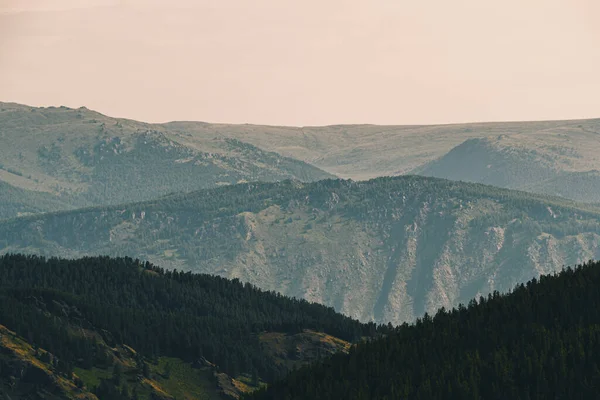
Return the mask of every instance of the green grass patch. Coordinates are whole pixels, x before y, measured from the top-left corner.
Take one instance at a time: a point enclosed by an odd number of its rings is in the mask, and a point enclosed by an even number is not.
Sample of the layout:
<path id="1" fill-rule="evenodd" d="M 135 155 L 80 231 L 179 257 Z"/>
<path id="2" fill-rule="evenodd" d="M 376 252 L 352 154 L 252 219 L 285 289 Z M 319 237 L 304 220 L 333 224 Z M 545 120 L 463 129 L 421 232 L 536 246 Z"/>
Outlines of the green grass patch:
<path id="1" fill-rule="evenodd" d="M 108 379 L 112 377 L 112 370 L 95 368 L 95 367 L 89 370 L 76 367 L 74 368 L 74 372 L 84 383 L 87 388 L 91 390 L 100 384 L 101 379 Z"/>
<path id="2" fill-rule="evenodd" d="M 172 396 L 178 399 L 211 400 L 220 399 L 216 386 L 212 379 L 212 371 L 208 369 L 197 369 L 177 358 L 160 357 L 157 365 L 150 364 L 150 369 L 155 376 L 155 380 L 160 384 L 162 388 Z M 165 378 L 165 371 L 170 370 L 169 377 Z M 168 369 L 167 365 L 171 366 Z"/>

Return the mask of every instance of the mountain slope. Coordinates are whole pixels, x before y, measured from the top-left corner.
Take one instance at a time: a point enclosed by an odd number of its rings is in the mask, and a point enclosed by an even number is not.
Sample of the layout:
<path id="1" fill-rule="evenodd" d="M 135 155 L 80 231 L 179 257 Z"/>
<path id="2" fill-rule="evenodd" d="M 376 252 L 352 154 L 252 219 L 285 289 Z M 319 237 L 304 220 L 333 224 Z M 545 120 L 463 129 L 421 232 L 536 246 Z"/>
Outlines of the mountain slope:
<path id="1" fill-rule="evenodd" d="M 50 193 L 27 190 L 16 187 L 4 182 L 0 181 L 0 220 L 23 215 L 54 211 L 65 210 L 71 209 L 76 204 L 66 202 L 61 198 Z"/>
<path id="2" fill-rule="evenodd" d="M 570 147 L 547 145 L 545 149 L 537 146 L 526 146 L 527 139 L 516 141 L 511 137 L 502 136 L 495 138 L 469 139 L 442 157 L 412 171 L 419 175 L 486 184 L 490 185 L 570 198 L 578 201 L 594 203 L 600 202 L 600 173 L 596 170 L 581 170 L 590 160 L 582 160 L 583 156 Z M 589 167 L 597 165 L 592 163 Z"/>
<path id="3" fill-rule="evenodd" d="M 600 171 L 596 170 L 592 170 L 587 172 L 572 172 L 560 174 L 554 178 L 539 182 L 524 185 L 519 189 L 532 192 L 571 198 L 577 201 L 593 203 L 600 203 Z"/>
<path id="4" fill-rule="evenodd" d="M 167 124 L 171 128 L 186 132 L 196 138 L 208 137 L 215 130 L 223 131 L 223 137 L 234 137 L 264 148 L 305 161 L 344 178 L 365 179 L 381 176 L 413 174 L 474 182 L 550 195 L 554 195 L 591 203 L 600 201 L 600 127 L 600 119 L 589 120 L 485 123 L 415 126 L 342 125 L 323 127 L 304 127 L 300 128 L 220 125 L 209 125 L 190 122 L 178 122 Z"/>
<path id="5" fill-rule="evenodd" d="M 64 107 L 36 108 L 9 103 L 0 103 L 0 138 L 4 145 L 0 150 L 0 180 L 21 188 L 58 194 L 74 205 L 103 205 L 151 199 L 172 192 L 189 191 L 245 181 L 279 181 L 287 178 L 312 181 L 338 176 L 355 179 L 366 179 L 382 176 L 422 173 L 427 175 L 492 184 L 561 196 L 593 203 L 600 193 L 596 170 L 600 170 L 600 119 L 590 120 L 457 124 L 449 125 L 417 126 L 338 125 L 321 127 L 294 127 L 216 124 L 200 122 L 174 122 L 163 124 L 152 124 L 108 117 L 85 108 L 71 109 Z M 453 158 L 452 149 L 471 138 L 493 144 L 495 150 L 479 152 L 480 165 L 471 169 L 460 165 L 467 160 Z M 501 170 L 494 160 L 496 150 L 512 154 L 500 163 L 515 171 L 515 177 Z M 428 164 L 443 157 L 453 173 L 451 177 L 446 170 Z M 544 180 L 544 185 L 534 179 L 538 174 L 523 173 L 532 166 Z M 492 178 L 487 165 L 494 165 Z"/>
<path id="6" fill-rule="evenodd" d="M 594 206 L 487 186 L 408 176 L 360 182 L 332 180 L 306 184 L 290 181 L 271 184 L 244 184 L 167 197 L 150 202 L 18 218 L 0 223 L 0 252 L 27 252 L 74 257 L 90 254 L 128 255 L 150 260 L 166 267 L 210 273 L 249 282 L 262 288 L 324 304 L 359 320 L 402 323 L 443 306 L 449 307 L 494 290 L 506 290 L 532 277 L 600 256 L 600 210 Z"/>
<path id="7" fill-rule="evenodd" d="M 165 271 L 150 264 L 126 258 L 114 259 L 104 257 L 75 260 L 49 259 L 18 255 L 0 256 L 0 323 L 28 340 L 27 346 L 43 349 L 26 357 L 34 362 L 52 362 L 52 368 L 46 368 L 49 376 L 74 381 L 73 372 L 81 381 L 77 386 L 93 392 L 102 400 L 129 399 L 133 391 L 137 391 L 140 398 L 148 398 L 152 391 L 161 398 L 187 398 L 191 392 L 196 399 L 214 399 L 219 392 L 232 397 L 282 376 L 292 369 L 339 351 L 347 351 L 350 341 L 375 334 L 378 328 L 373 324 L 365 325 L 322 306 L 260 291 L 249 285 L 216 277 Z M 0 374 L 0 386 L 11 382 L 16 370 L 12 368 Z M 32 389 L 25 380 L 23 389 Z"/>
<path id="8" fill-rule="evenodd" d="M 97 400 L 96 396 L 83 388 L 77 387 L 75 376 L 67 377 L 56 371 L 45 350 L 34 348 L 21 337 L 0 324 L 0 394 L 2 398 L 21 399 L 39 398 L 44 399 L 82 399 Z"/>
<path id="9" fill-rule="evenodd" d="M 597 323 L 600 319 L 600 263 L 592 263 L 574 270 L 569 269 L 554 276 L 546 276 L 519 286 L 510 294 L 502 296 L 498 293 L 470 302 L 468 308 L 463 306 L 448 312 L 441 309 L 434 317 L 426 316 L 414 325 L 404 325 L 385 338 L 357 345 L 349 354 L 336 356 L 315 366 L 301 369 L 264 391 L 247 397 L 253 399 L 317 400 L 322 399 L 374 400 L 415 399 L 592 399 L 600 397 L 600 327 Z"/>
<path id="10" fill-rule="evenodd" d="M 220 371 L 217 366 L 204 359 L 189 363 L 179 358 L 165 357 L 144 361 L 141 355 L 132 348 L 125 345 L 109 346 L 102 338 L 103 332 L 85 330 L 93 338 L 106 362 L 94 361 L 93 366 L 80 367 L 63 364 L 61 359 L 46 350 L 30 344 L 22 337 L 0 324 L 0 395 L 14 400 L 35 398 L 52 400 L 65 399 L 113 400 L 120 399 L 157 399 L 230 400 L 239 398 L 242 394 L 256 389 L 253 374 L 243 374 L 235 379 Z M 282 366 L 287 371 L 313 362 L 325 356 L 348 351 L 349 343 L 323 333 L 308 330 L 297 334 L 287 334 L 279 332 L 265 332 L 260 334 L 261 345 L 274 365 Z M 118 363 L 123 378 L 119 389 L 126 387 L 127 396 L 114 391 L 115 368 Z M 77 329 L 76 325 L 69 329 Z"/>
<path id="11" fill-rule="evenodd" d="M 600 168 L 600 119 L 587 120 L 481 123 L 411 126 L 341 125 L 318 127 L 278 127 L 242 125 L 208 124 L 192 122 L 173 122 L 165 126 L 189 134 L 196 138 L 211 137 L 216 130 L 223 137 L 236 138 L 267 150 L 305 161 L 343 178 L 366 179 L 382 176 L 405 174 L 442 156 L 468 139 L 479 138 L 495 138 L 502 136 L 504 141 L 512 147 L 523 147 L 530 151 L 547 153 L 564 161 L 560 168 L 582 172 Z"/>
<path id="12" fill-rule="evenodd" d="M 193 140 L 189 134 L 174 132 L 162 127 L 134 121 L 112 118 L 84 108 L 70 109 L 65 107 L 36 108 L 0 102 L 0 180 L 23 189 L 48 192 L 58 196 L 73 208 L 84 205 L 102 205 L 145 200 L 173 192 L 194 190 L 247 181 L 276 181 L 286 179 L 317 180 L 333 176 L 311 165 L 266 151 L 235 139 L 213 136 Z M 53 211 L 52 206 L 42 211 Z"/>

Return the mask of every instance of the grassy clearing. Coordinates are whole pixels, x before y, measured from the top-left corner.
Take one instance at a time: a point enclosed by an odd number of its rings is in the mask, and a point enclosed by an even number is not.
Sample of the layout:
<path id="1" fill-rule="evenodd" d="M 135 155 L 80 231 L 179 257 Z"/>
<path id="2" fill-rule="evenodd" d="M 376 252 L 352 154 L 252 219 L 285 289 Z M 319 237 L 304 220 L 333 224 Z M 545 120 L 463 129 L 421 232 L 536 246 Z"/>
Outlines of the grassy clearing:
<path id="1" fill-rule="evenodd" d="M 177 358 L 162 357 L 158 360 L 158 364 L 150 366 L 152 372 L 156 377 L 155 381 L 170 395 L 178 399 L 211 400 L 219 398 L 217 389 L 212 377 L 212 371 L 208 369 L 197 369 Z M 170 370 L 168 379 L 165 374 L 166 370 Z"/>
<path id="2" fill-rule="evenodd" d="M 91 390 L 92 389 L 99 385 L 102 379 L 110 379 L 112 375 L 111 371 L 107 369 L 100 369 L 95 367 L 89 370 L 78 368 L 74 368 L 74 372 L 84 383 L 87 388 Z"/>

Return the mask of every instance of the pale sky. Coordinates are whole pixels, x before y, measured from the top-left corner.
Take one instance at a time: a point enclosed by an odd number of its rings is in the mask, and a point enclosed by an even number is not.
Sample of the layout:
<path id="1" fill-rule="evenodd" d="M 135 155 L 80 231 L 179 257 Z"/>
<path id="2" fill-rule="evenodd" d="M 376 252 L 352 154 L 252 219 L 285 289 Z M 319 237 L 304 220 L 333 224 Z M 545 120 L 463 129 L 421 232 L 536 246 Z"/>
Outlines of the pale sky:
<path id="1" fill-rule="evenodd" d="M 39 106 L 86 106 L 109 115 L 154 122 L 175 120 L 292 125 L 318 125 L 350 123 L 415 124 L 483 121 L 600 118 L 600 0 L 179 0 L 0 0 L 0 100 Z"/>

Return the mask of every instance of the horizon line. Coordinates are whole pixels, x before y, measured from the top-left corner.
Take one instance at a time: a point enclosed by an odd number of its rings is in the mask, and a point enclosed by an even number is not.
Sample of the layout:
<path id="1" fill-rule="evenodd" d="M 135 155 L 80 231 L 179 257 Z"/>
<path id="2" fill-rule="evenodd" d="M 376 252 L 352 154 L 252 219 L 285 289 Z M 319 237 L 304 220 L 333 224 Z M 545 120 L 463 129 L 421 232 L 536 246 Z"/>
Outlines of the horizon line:
<path id="1" fill-rule="evenodd" d="M 600 120 L 600 115 L 595 117 L 566 118 L 548 119 L 529 119 L 519 120 L 517 119 L 457 122 L 433 123 L 399 123 L 387 124 L 366 122 L 346 123 L 334 123 L 318 125 L 303 125 L 239 122 L 219 122 L 189 119 L 177 119 L 158 122 L 153 122 L 129 117 L 113 116 L 86 106 L 81 106 L 77 107 L 61 105 L 53 105 L 39 106 L 9 101 L 0 101 L 0 104 L 13 105 L 35 109 L 58 108 L 66 108 L 72 110 L 76 110 L 83 109 L 100 114 L 108 118 L 131 121 L 156 125 L 163 125 L 179 123 L 199 123 L 211 125 L 240 125 L 295 128 L 299 129 L 308 128 L 347 127 L 356 126 L 370 126 L 393 127 L 423 127 L 442 126 L 465 125 L 499 124 L 536 123 L 568 122 L 589 121 Z"/>

